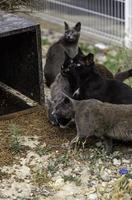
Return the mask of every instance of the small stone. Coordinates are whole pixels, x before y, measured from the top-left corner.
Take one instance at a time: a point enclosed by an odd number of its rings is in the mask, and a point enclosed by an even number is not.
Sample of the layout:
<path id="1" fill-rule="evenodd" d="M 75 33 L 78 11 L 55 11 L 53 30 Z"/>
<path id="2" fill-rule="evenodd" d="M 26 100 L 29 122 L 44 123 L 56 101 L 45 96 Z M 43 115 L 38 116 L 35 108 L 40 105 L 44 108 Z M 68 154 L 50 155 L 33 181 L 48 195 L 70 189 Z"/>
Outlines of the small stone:
<path id="1" fill-rule="evenodd" d="M 91 183 L 92 187 L 93 186 L 97 185 L 97 181 L 96 180 L 92 180 Z"/>
<path id="2" fill-rule="evenodd" d="M 64 175 L 66 176 L 70 176 L 71 174 L 72 169 L 70 167 L 68 170 L 64 171 Z"/>
<path id="3" fill-rule="evenodd" d="M 18 193 L 20 193 L 22 192 L 22 189 L 18 188 L 17 192 L 18 190 Z"/>
<path id="4" fill-rule="evenodd" d="M 102 142 L 97 142 L 96 145 L 97 147 L 101 147 L 102 146 Z"/>
<path id="5" fill-rule="evenodd" d="M 91 194 L 89 195 L 88 200 L 97 200 L 98 198 L 96 193 Z"/>
<path id="6" fill-rule="evenodd" d="M 80 175 L 82 171 L 81 168 L 79 166 L 76 166 L 74 170 L 74 173 L 79 175 L 79 173 Z"/>
<path id="7" fill-rule="evenodd" d="M 130 160 L 123 159 L 122 162 L 122 163 L 127 164 L 131 163 L 130 162 Z"/>
<path id="8" fill-rule="evenodd" d="M 20 167 L 18 167 L 20 168 L 16 170 L 16 174 L 19 179 L 25 179 L 30 177 L 31 175 L 30 168 L 24 165 Z"/>
<path id="9" fill-rule="evenodd" d="M 31 193 L 30 196 L 33 197 L 34 197 L 34 193 Z"/>
<path id="10" fill-rule="evenodd" d="M 105 170 L 103 170 L 100 175 L 102 180 L 107 182 L 110 181 L 110 177 L 109 173 Z"/>
<path id="11" fill-rule="evenodd" d="M 121 165 L 121 161 L 118 159 L 114 158 L 113 161 L 113 165 L 117 166 Z"/>
<path id="12" fill-rule="evenodd" d="M 57 180 L 55 182 L 55 186 L 57 187 L 61 187 L 64 183 L 64 182 L 63 178 L 59 177 L 57 177 Z"/>
<path id="13" fill-rule="evenodd" d="M 101 185 L 102 186 L 98 188 L 99 193 L 102 194 L 105 192 L 105 187 L 104 187 Z"/>
<path id="14" fill-rule="evenodd" d="M 98 159 L 98 164 L 101 165 L 103 164 L 103 161 L 100 159 Z"/>
<path id="15" fill-rule="evenodd" d="M 50 192 L 46 190 L 42 190 L 41 193 L 41 195 L 48 197 L 50 194 Z"/>

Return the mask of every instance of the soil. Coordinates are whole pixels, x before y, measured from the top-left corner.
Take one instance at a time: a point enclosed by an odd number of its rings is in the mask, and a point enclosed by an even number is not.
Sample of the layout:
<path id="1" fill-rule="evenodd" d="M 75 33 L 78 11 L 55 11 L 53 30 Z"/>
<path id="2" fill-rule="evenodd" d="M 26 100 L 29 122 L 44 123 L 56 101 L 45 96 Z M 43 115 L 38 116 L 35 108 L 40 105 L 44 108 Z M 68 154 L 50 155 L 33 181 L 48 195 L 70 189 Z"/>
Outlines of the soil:
<path id="1" fill-rule="evenodd" d="M 18 118 L 18 113 L 11 119 L 4 119 L 0 121 L 0 139 L 1 137 L 0 144 L 0 166 L 10 164 L 13 160 L 13 155 L 10 149 L 10 128 L 11 124 L 15 124 L 16 125 L 22 130 L 20 134 L 25 135 L 39 136 L 40 143 L 44 143 L 44 142 L 49 145 L 51 149 L 55 150 L 59 150 L 59 153 L 63 151 L 60 144 L 65 143 L 72 139 L 75 135 L 75 131 L 71 128 L 65 129 L 61 129 L 52 125 L 48 120 L 45 108 L 40 106 L 40 107 L 35 108 L 33 112 L 26 114 L 20 115 Z"/>

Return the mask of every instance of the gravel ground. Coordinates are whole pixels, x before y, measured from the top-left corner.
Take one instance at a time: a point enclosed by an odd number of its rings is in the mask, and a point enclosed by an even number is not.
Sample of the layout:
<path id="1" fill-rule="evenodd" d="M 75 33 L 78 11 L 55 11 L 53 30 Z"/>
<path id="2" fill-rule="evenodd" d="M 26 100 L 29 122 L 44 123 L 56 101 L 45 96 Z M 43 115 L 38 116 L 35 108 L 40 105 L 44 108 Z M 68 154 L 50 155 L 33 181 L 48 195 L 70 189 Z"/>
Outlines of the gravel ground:
<path id="1" fill-rule="evenodd" d="M 20 199 L 27 200 L 25 199 L 39 200 L 43 199 L 52 200 L 50 199 L 61 200 L 77 199 L 86 200 L 116 200 L 120 199 L 129 200 L 132 196 L 132 177 L 126 178 L 130 188 L 123 186 L 123 190 L 119 188 L 114 192 L 114 186 L 117 180 L 121 180 L 121 176 L 119 172 L 122 168 L 127 168 L 130 174 L 132 167 L 132 149 L 126 145 L 116 145 L 114 153 L 109 156 L 106 155 L 101 141 L 92 140 L 85 149 L 81 148 L 79 149 L 67 150 L 68 142 L 62 142 L 60 137 L 60 148 L 54 150 L 48 140 L 42 140 L 42 135 L 36 135 L 29 131 L 27 135 L 20 135 L 18 139 L 19 141 L 19 146 L 24 148 L 24 152 L 22 152 L 13 156 L 13 164 L 1 167 L 0 168 L 1 181 L 0 184 L 0 199 L 8 199 L 6 200 Z M 28 122 L 31 126 L 31 122 L 29 119 Z M 34 124 L 34 120 L 38 120 L 34 118 L 32 124 Z M 16 121 L 16 125 L 21 125 Z M 21 123 L 22 128 L 25 125 Z"/>
<path id="2" fill-rule="evenodd" d="M 0 200 L 60 200 L 132 200 L 132 148 L 131 144 L 127 144 L 115 142 L 114 151 L 110 156 L 106 155 L 102 141 L 94 138 L 88 141 L 84 149 L 83 147 L 71 149 L 68 148 L 69 142 L 75 135 L 75 130 L 71 129 L 63 129 L 52 126 L 48 121 L 46 114 L 46 109 L 39 108 L 34 111 L 36 112 L 30 114 L 9 120 L 1 121 L 0 124 L 0 136 L 1 134 L 0 151 Z M 43 40 L 48 39 L 51 43 L 57 39 L 60 35 L 59 33 L 55 33 L 51 30 L 42 30 L 42 36 Z M 49 44 L 42 46 L 43 56 L 43 65 L 45 61 L 45 57 Z M 127 175 L 123 175 L 123 173 L 127 173 Z"/>

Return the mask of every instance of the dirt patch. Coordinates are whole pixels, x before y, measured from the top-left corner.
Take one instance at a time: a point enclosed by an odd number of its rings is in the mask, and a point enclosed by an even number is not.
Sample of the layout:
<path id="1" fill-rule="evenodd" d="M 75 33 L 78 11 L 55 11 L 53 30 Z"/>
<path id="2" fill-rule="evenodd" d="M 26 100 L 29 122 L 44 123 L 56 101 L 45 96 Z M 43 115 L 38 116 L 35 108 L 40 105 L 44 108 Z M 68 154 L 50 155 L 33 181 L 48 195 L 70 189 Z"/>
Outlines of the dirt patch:
<path id="1" fill-rule="evenodd" d="M 13 119 L 9 119 L 0 121 L 0 139 L 1 137 L 0 144 L 0 165 L 5 165 L 10 164 L 13 160 L 13 155 L 10 149 L 10 127 L 13 123 L 21 129 L 21 133 L 22 135 L 26 135 L 39 136 L 39 139 L 41 144 L 46 143 L 53 150 L 59 150 L 59 152 L 62 152 L 63 150 L 61 146 L 62 143 L 66 143 L 67 142 L 73 138 L 75 134 L 75 130 L 71 128 L 65 129 L 61 129 L 58 127 L 53 126 L 48 120 L 47 115 L 46 109 L 43 107 L 39 107 L 35 108 L 34 112 L 28 114 L 24 114 L 18 117 L 17 114 Z"/>
<path id="2" fill-rule="evenodd" d="M 16 117 L 10 118 L 9 120 L 9 116 L 3 116 L 4 120 L 0 120 L 0 137 L 1 135 L 0 147 L 0 199 L 12 200 L 16 199 L 20 200 L 25 199 L 34 200 L 47 199 L 62 200 L 66 199 L 71 200 L 77 199 L 86 200 L 109 200 L 113 199 L 120 200 L 120 194 L 123 199 L 130 199 L 132 182 L 131 174 L 132 170 L 131 147 L 124 145 L 119 145 L 115 146 L 114 151 L 110 156 L 106 155 L 102 142 L 99 140 L 92 139 L 88 141 L 89 145 L 88 148 L 67 149 L 66 146 L 67 142 L 75 136 L 75 130 L 71 128 L 67 129 L 63 129 L 53 126 L 48 120 L 45 107 L 36 107 L 27 114 L 25 111 L 17 113 Z M 116 181 L 119 189 L 118 193 L 113 190 Z M 120 189 L 120 186 L 124 184 L 125 183 L 127 190 Z M 127 173 L 125 177 L 120 174 L 124 173 L 124 169 Z M 11 140 L 12 144 L 13 150 L 10 149 Z M 26 114 L 21 115 L 23 112 Z"/>

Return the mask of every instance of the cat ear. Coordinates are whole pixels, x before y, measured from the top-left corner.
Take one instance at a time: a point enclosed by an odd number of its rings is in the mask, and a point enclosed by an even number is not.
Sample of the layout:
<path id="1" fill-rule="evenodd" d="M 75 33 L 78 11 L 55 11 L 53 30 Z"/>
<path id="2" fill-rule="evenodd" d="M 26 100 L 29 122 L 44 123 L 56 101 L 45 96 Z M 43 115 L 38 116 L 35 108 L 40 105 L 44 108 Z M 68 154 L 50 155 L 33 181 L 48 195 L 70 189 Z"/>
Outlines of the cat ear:
<path id="1" fill-rule="evenodd" d="M 81 28 L 81 22 L 79 22 L 75 25 L 74 29 L 79 32 L 80 32 Z"/>
<path id="2" fill-rule="evenodd" d="M 65 29 L 65 31 L 69 30 L 69 24 L 68 26 L 67 22 L 64 21 Z"/>
<path id="3" fill-rule="evenodd" d="M 94 63 L 94 54 L 90 53 L 86 56 L 86 61 L 89 65 L 90 64 Z"/>

